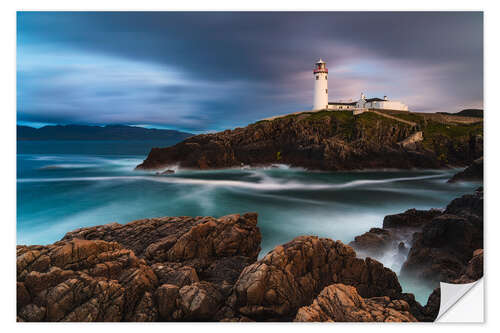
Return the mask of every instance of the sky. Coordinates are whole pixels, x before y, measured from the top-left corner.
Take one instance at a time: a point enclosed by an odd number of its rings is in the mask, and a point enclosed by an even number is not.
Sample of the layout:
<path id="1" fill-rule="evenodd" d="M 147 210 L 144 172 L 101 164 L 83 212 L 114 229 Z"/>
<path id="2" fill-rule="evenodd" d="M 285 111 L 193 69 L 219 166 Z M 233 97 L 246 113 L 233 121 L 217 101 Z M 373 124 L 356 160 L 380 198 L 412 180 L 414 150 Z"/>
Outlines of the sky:
<path id="1" fill-rule="evenodd" d="M 38 127 L 48 124 L 123 124 L 148 127 L 177 129 L 194 133 L 203 133 L 244 126 L 265 117 L 311 109 L 313 97 L 313 64 L 320 58 L 327 62 L 329 73 L 329 101 L 357 100 L 362 92 L 369 97 L 384 97 L 401 101 L 417 112 L 457 112 L 463 108 L 483 108 L 483 14 L 479 12 L 17 12 L 17 123 Z"/>

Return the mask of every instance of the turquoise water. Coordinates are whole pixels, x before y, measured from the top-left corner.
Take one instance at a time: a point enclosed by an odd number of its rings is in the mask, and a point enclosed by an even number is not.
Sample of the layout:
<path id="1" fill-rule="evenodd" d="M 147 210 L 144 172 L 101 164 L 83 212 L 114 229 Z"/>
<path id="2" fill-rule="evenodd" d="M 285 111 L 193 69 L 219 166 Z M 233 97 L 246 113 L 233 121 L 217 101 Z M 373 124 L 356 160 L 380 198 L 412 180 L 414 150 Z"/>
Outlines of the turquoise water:
<path id="1" fill-rule="evenodd" d="M 349 243 L 354 237 L 374 227 L 381 227 L 384 215 L 402 212 L 410 208 L 426 209 L 444 207 L 451 200 L 476 188 L 478 183 L 449 184 L 445 182 L 457 170 L 385 171 L 345 172 L 310 172 L 281 165 L 274 168 L 240 169 L 209 171 L 178 170 L 174 175 L 158 176 L 153 172 L 134 171 L 134 167 L 142 161 L 151 147 L 161 146 L 162 142 L 59 142 L 55 145 L 48 142 L 20 142 L 18 146 L 17 165 L 17 244 L 47 244 L 59 240 L 67 232 L 77 228 L 115 222 L 124 223 L 137 219 L 149 217 L 186 215 L 193 216 L 220 216 L 233 213 L 258 212 L 262 239 L 262 256 L 275 246 L 286 242 L 300 235 L 317 235 Z M 418 283 L 401 281 L 405 290 L 416 294 L 418 300 L 424 303 L 432 288 Z M 381 259 L 385 265 L 396 270 L 401 265 L 389 257 Z"/>

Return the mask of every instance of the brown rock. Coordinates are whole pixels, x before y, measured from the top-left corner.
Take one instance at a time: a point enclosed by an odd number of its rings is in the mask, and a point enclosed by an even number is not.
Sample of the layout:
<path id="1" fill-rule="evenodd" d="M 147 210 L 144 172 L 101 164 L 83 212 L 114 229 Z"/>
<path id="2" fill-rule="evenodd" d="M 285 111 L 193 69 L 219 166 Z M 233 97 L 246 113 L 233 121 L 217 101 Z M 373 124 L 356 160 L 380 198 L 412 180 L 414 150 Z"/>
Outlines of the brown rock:
<path id="1" fill-rule="evenodd" d="M 192 283 L 199 282 L 199 279 L 195 269 L 190 266 L 184 266 L 180 263 L 170 263 L 157 263 L 152 265 L 151 267 L 158 278 L 161 284 L 168 284 L 175 285 L 181 287 L 192 284 Z"/>
<path id="2" fill-rule="evenodd" d="M 355 240 L 348 244 L 358 251 L 367 251 L 378 254 L 382 253 L 391 246 L 394 240 L 393 235 L 391 231 L 379 228 L 372 228 L 367 232 L 359 236 L 355 236 Z"/>
<path id="3" fill-rule="evenodd" d="M 18 296 L 18 303 L 21 307 L 17 315 L 24 321 L 88 321 L 155 320 L 155 310 L 151 302 L 151 293 L 157 285 L 157 278 L 151 269 L 131 251 L 123 249 L 119 244 L 102 241 L 91 241 L 75 239 L 71 241 L 61 241 L 49 246 L 17 247 L 17 277 L 19 289 Z"/>
<path id="4" fill-rule="evenodd" d="M 378 262 L 369 258 L 365 260 L 356 258 L 353 249 L 337 241 L 309 236 L 301 236 L 286 244 L 277 247 L 262 259 L 244 269 L 236 283 L 229 301 L 235 310 L 241 314 L 256 320 L 260 320 L 272 318 L 292 318 L 299 307 L 311 303 L 314 297 L 326 286 L 332 283 L 343 283 L 355 286 L 360 294 L 367 297 L 387 295 L 392 296 L 399 294 L 401 289 L 394 272 L 384 267 Z"/>
<path id="5" fill-rule="evenodd" d="M 194 259 L 218 258 L 237 255 L 249 257 L 255 260 L 260 250 L 261 235 L 257 225 L 257 213 L 249 213 L 241 215 L 237 214 L 225 216 L 218 219 L 211 217 L 167 217 L 139 220 L 122 225 L 116 223 L 80 229 L 67 233 L 62 240 L 76 239 L 103 240 L 120 243 L 123 247 L 133 250 L 139 257 L 143 257 L 152 263 L 159 262 L 182 262 Z"/>
<path id="6" fill-rule="evenodd" d="M 388 297 L 376 297 L 367 299 L 363 299 L 358 293 L 356 288 L 342 284 L 335 284 L 325 287 L 311 305 L 302 307 L 298 310 L 294 321 L 307 322 L 322 322 L 326 321 L 341 322 L 413 322 L 417 321 L 409 311 L 409 304 L 402 300 L 392 300 Z"/>
<path id="7" fill-rule="evenodd" d="M 198 282 L 188 286 L 185 286 L 179 290 L 180 306 L 183 312 L 184 319 L 191 320 L 213 320 L 213 316 L 217 313 L 224 299 L 215 286 L 208 282 L 202 281 L 203 282 Z"/>

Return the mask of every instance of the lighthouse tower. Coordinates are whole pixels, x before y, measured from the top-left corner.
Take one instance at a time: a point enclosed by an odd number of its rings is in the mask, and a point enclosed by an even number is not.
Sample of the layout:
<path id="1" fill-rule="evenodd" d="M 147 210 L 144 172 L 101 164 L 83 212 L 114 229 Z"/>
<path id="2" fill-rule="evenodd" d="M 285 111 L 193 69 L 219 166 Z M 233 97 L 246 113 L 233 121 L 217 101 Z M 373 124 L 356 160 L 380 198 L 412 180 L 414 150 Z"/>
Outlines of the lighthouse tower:
<path id="1" fill-rule="evenodd" d="M 314 77 L 314 95 L 313 110 L 327 109 L 328 105 L 328 70 L 326 67 L 326 63 L 320 58 L 316 63 L 313 71 Z"/>

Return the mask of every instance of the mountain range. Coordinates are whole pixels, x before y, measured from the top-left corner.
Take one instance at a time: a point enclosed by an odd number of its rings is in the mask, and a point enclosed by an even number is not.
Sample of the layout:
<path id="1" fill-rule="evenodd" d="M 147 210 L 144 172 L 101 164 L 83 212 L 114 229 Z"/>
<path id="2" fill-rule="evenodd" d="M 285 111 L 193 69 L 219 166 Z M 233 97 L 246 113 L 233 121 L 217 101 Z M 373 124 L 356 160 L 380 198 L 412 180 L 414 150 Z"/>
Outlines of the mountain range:
<path id="1" fill-rule="evenodd" d="M 161 129 L 151 129 L 133 126 L 121 125 L 92 126 L 84 125 L 52 125 L 36 128 L 18 125 L 17 128 L 17 140 L 158 140 L 175 139 L 180 141 L 193 135 L 193 134 L 175 130 Z"/>

